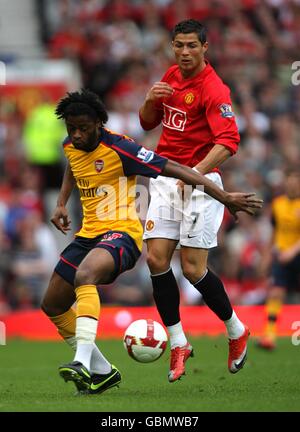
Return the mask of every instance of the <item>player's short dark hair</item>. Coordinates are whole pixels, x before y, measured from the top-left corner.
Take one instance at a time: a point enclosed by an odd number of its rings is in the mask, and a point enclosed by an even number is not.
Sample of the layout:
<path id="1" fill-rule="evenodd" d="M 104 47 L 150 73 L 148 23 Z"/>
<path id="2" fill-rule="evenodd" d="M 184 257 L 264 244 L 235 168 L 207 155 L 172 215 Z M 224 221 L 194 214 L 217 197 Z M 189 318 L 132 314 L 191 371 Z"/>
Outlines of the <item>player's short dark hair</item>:
<path id="1" fill-rule="evenodd" d="M 199 21 L 192 19 L 187 19 L 176 24 L 172 31 L 172 40 L 174 40 L 176 35 L 180 33 L 186 34 L 191 33 L 196 33 L 201 44 L 204 44 L 206 41 L 206 29 L 203 24 L 202 25 Z"/>
<path id="2" fill-rule="evenodd" d="M 286 177 L 295 176 L 299 177 L 300 179 L 300 168 L 297 166 L 290 166 L 286 168 L 284 172 Z"/>
<path id="3" fill-rule="evenodd" d="M 87 89 L 83 89 L 79 92 L 68 92 L 66 96 L 60 100 L 56 108 L 55 113 L 58 119 L 66 119 L 70 115 L 72 116 L 87 115 L 95 120 L 100 120 L 102 124 L 106 123 L 108 120 L 108 115 L 105 107 L 98 95 L 94 93 Z"/>

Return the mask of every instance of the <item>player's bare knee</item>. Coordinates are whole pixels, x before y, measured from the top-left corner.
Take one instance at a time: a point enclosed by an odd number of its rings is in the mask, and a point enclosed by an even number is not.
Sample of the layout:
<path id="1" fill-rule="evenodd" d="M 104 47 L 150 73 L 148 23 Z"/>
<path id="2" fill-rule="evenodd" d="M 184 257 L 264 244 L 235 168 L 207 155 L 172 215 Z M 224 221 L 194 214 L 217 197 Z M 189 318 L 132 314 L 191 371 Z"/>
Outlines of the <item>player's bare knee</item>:
<path id="1" fill-rule="evenodd" d="M 268 298 L 274 300 L 283 301 L 285 297 L 285 291 L 286 291 L 284 287 L 275 286 L 271 288 L 268 294 Z"/>
<path id="2" fill-rule="evenodd" d="M 164 257 L 149 253 L 147 257 L 147 264 L 152 275 L 153 274 L 162 273 L 166 271 L 170 268 L 170 261 Z"/>
<path id="3" fill-rule="evenodd" d="M 59 306 L 55 305 L 54 305 L 48 302 L 44 299 L 43 300 L 40 307 L 43 312 L 49 317 L 52 317 L 57 316 L 62 314 L 67 311 L 65 309 Z"/>
<path id="4" fill-rule="evenodd" d="M 187 268 L 183 273 L 184 277 L 192 284 L 196 283 L 199 278 L 197 278 L 195 269 L 191 268 Z"/>
<path id="5" fill-rule="evenodd" d="M 83 269 L 79 269 L 77 270 L 75 275 L 74 284 L 75 288 L 79 286 L 92 284 L 96 284 L 97 282 L 97 278 L 93 271 L 87 268 Z"/>
<path id="6" fill-rule="evenodd" d="M 43 300 L 40 306 L 40 308 L 48 317 L 49 315 L 49 311 L 47 305 L 44 301 L 45 300 Z"/>
<path id="7" fill-rule="evenodd" d="M 206 268 L 204 269 L 200 268 L 196 265 L 190 264 L 184 264 L 182 267 L 183 274 L 186 279 L 192 284 L 194 284 L 205 274 Z"/>

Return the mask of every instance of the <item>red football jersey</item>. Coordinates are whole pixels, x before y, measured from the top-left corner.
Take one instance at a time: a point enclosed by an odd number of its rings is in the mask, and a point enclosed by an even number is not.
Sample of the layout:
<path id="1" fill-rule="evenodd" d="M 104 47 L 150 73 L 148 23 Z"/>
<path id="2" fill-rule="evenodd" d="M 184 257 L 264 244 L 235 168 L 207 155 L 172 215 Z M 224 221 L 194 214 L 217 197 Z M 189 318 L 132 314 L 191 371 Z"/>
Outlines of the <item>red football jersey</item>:
<path id="1" fill-rule="evenodd" d="M 196 77 L 187 79 L 183 78 L 177 65 L 170 67 L 161 81 L 167 82 L 175 91 L 170 98 L 162 98 L 156 105 L 158 120 L 162 122 L 163 128 L 156 151 L 159 154 L 187 166 L 194 167 L 206 156 L 214 145 L 220 144 L 228 148 L 233 155 L 237 150 L 240 139 L 232 108 L 229 88 L 222 81 L 210 64 L 206 61 L 206 66 Z M 146 130 L 153 129 L 158 123 L 153 125 L 145 123 L 140 117 L 141 126 Z"/>

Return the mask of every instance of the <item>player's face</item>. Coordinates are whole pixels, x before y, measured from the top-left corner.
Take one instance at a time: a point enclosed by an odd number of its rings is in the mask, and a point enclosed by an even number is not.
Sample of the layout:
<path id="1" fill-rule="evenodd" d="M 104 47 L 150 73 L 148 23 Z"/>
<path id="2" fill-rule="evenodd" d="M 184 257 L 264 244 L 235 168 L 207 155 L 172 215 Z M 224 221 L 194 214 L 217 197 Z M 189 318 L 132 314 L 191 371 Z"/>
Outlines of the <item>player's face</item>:
<path id="1" fill-rule="evenodd" d="M 204 55 L 207 50 L 208 46 L 207 41 L 202 45 L 198 38 L 197 33 L 190 33 L 186 34 L 180 33 L 175 36 L 173 43 L 173 49 L 175 56 L 176 61 L 184 77 L 193 77 L 197 75 L 205 66 Z"/>
<path id="2" fill-rule="evenodd" d="M 300 198 L 300 175 L 297 173 L 292 173 L 286 177 L 286 192 L 290 199 Z"/>
<path id="3" fill-rule="evenodd" d="M 99 134 L 100 122 L 97 122 L 92 118 L 86 115 L 73 116 L 69 115 L 66 120 L 66 125 L 67 131 L 72 143 L 76 149 L 81 150 L 88 152 L 93 150 L 97 147 L 99 138 Z"/>

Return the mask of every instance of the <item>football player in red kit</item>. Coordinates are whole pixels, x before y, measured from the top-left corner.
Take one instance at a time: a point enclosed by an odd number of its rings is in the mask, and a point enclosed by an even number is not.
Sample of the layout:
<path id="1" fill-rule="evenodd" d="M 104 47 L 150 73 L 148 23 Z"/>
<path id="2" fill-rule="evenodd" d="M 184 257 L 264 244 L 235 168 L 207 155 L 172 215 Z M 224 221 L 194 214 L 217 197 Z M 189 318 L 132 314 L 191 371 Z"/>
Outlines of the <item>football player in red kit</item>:
<path id="1" fill-rule="evenodd" d="M 153 284 L 153 293 L 157 308 L 170 336 L 171 350 L 170 370 L 168 376 L 170 383 L 178 380 L 185 372 L 185 361 L 194 354 L 192 347 L 187 340 L 182 327 L 179 310 L 180 296 L 178 286 L 170 265 L 175 248 L 180 245 L 181 262 L 183 274 L 202 295 L 203 299 L 208 306 L 224 323 L 227 329 L 229 340 L 228 370 L 232 373 L 236 373 L 242 368 L 246 360 L 249 328 L 241 322 L 233 310 L 221 280 L 207 266 L 208 250 L 217 246 L 217 234 L 223 218 L 224 206 L 200 190 L 194 190 L 186 201 L 183 209 L 178 203 L 178 195 L 184 188 L 184 184 L 176 179 L 159 176 L 150 180 L 151 200 L 146 220 L 144 239 L 146 240 L 148 253 L 147 260 Z M 168 69 L 160 82 L 156 82 L 148 92 L 140 111 L 140 121 L 143 128 L 149 130 L 162 123 L 162 131 L 156 151 L 160 155 L 174 160 L 197 170 L 221 187 L 222 183 L 219 167 L 225 160 L 236 153 L 240 139 L 236 124 L 228 87 L 223 82 L 205 58 L 208 47 L 205 28 L 200 22 L 190 19 L 178 23 L 173 30 L 172 43 L 176 64 Z"/>

